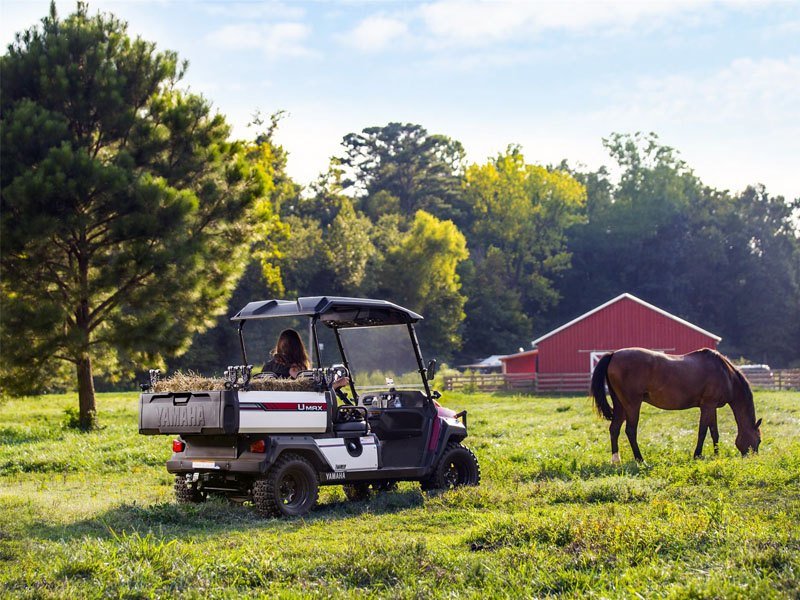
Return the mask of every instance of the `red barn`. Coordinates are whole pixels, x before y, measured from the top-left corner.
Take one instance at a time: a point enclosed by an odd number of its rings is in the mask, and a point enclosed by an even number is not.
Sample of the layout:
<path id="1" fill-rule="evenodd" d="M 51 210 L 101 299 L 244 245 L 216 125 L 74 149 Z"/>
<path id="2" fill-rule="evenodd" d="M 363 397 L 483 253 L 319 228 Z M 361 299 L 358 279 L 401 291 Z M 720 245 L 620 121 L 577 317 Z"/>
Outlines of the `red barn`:
<path id="1" fill-rule="evenodd" d="M 600 357 L 609 351 L 627 347 L 642 347 L 674 354 L 684 354 L 703 347 L 716 348 L 721 338 L 699 327 L 629 294 L 625 293 L 540 337 L 532 342 L 536 349 L 501 358 L 504 373 L 536 373 L 539 389 L 582 390 L 586 388 L 589 376 Z"/>

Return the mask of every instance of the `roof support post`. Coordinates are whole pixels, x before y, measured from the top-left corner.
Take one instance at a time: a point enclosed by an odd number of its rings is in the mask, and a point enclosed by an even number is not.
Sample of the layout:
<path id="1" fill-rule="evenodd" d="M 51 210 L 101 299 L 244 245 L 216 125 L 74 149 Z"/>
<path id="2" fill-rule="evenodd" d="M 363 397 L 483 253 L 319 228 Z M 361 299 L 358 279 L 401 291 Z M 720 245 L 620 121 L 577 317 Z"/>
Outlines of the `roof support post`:
<path id="1" fill-rule="evenodd" d="M 245 365 L 249 364 L 247 358 L 244 340 L 243 335 L 243 327 L 247 320 L 242 320 L 239 324 L 238 329 L 238 333 L 243 363 L 241 364 Z"/>
<path id="2" fill-rule="evenodd" d="M 412 324 L 408 322 L 407 326 L 417 361 L 419 369 L 418 369 L 422 379 L 426 395 L 429 400 L 431 399 L 431 393 L 427 377 L 427 369 L 425 366 L 418 340 L 415 330 Z"/>
<path id="3" fill-rule="evenodd" d="M 316 360 L 316 364 L 317 368 L 321 368 L 322 366 L 320 354 L 318 338 L 316 328 L 318 319 L 319 318 L 315 317 L 309 320 L 309 326 L 312 342 L 313 347 Z"/>
<path id="4" fill-rule="evenodd" d="M 334 334 L 336 339 L 339 350 L 342 357 L 344 367 L 345 367 L 350 375 L 350 386 L 351 392 L 356 403 L 358 400 L 358 396 L 355 389 L 352 375 L 344 348 L 341 339 L 338 327 L 333 327 Z"/>

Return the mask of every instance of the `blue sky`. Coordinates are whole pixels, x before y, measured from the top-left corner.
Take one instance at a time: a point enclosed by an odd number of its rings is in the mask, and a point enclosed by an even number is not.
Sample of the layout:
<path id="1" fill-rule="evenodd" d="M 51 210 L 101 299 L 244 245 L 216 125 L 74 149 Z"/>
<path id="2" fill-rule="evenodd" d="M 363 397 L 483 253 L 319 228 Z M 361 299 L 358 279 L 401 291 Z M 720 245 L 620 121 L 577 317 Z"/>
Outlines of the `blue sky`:
<path id="1" fill-rule="evenodd" d="M 301 183 L 311 182 L 325 167 L 345 134 L 392 121 L 414 122 L 462 141 L 471 161 L 482 162 L 512 143 L 520 144 L 529 162 L 556 163 L 563 158 L 595 168 L 609 162 L 600 139 L 612 132 L 656 131 L 664 143 L 673 146 L 707 184 L 737 191 L 752 183 L 763 183 L 771 193 L 800 198 L 800 2 L 680 0 L 668 1 L 595 0 L 487 2 L 445 0 L 426 2 L 295 2 L 147 1 L 90 1 L 90 10 L 111 11 L 128 22 L 131 32 L 177 52 L 191 63 L 185 83 L 206 96 L 231 122 L 238 137 L 253 137 L 247 126 L 254 112 L 288 111 L 277 138 L 290 151 L 289 172 Z M 6 46 L 15 33 L 36 23 L 48 10 L 49 0 L 0 0 L 0 41 Z M 73 11 L 75 2 L 56 2 L 61 15 Z"/>

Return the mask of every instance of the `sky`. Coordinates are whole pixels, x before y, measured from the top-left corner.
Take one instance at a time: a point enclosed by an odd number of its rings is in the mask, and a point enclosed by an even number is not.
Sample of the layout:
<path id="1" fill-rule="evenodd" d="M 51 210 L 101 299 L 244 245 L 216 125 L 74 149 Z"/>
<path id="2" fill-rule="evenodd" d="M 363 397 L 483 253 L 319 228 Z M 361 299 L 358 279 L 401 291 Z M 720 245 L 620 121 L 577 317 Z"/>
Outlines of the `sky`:
<path id="1" fill-rule="evenodd" d="M 238 2 L 181 0 L 89 1 L 90 11 L 111 12 L 128 22 L 130 31 L 190 61 L 184 85 L 208 98 L 232 125 L 235 137 L 252 139 L 258 131 L 248 125 L 256 112 L 287 111 L 276 138 L 289 152 L 288 171 L 299 183 L 308 184 L 327 168 L 330 157 L 340 154 L 343 135 L 395 121 L 415 123 L 463 142 L 469 161 L 483 163 L 512 144 L 520 145 L 529 163 L 554 164 L 564 160 L 593 169 L 612 163 L 601 141 L 611 133 L 656 132 L 664 144 L 672 146 L 706 184 L 735 192 L 761 182 L 770 194 L 800 198 L 800 2 L 757 0 L 632 0 L 490 1 L 435 0 L 427 2 L 348 1 Z M 0 0 L 0 40 L 5 48 L 18 32 L 36 24 L 48 12 L 49 0 Z M 56 2 L 62 17 L 74 10 L 75 2 Z"/>

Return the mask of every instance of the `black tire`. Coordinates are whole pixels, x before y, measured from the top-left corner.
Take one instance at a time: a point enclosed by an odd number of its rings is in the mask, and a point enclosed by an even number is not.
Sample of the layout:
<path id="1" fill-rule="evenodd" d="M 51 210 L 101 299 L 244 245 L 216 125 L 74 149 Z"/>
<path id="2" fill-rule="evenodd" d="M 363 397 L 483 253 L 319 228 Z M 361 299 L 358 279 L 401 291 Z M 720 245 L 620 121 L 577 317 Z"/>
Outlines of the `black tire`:
<path id="1" fill-rule="evenodd" d="M 420 482 L 423 490 L 444 490 L 464 486 L 477 486 L 480 481 L 480 467 L 476 457 L 468 448 L 458 443 L 452 442 L 445 448 L 444 452 L 430 477 Z"/>
<path id="2" fill-rule="evenodd" d="M 371 495 L 370 486 L 368 483 L 355 483 L 351 484 L 344 484 L 342 488 L 346 498 L 349 501 L 364 501 L 369 499 Z"/>
<path id="3" fill-rule="evenodd" d="M 317 473 L 309 461 L 300 455 L 290 453 L 282 455 L 269 470 L 264 478 L 255 480 L 252 490 L 253 500 L 256 512 L 263 516 L 302 516 L 308 513 L 316 503 L 318 498 L 318 486 Z"/>
<path id="4" fill-rule="evenodd" d="M 184 475 L 175 475 L 174 491 L 176 500 L 179 504 L 203 503 L 206 499 L 206 495 L 198 489 L 196 484 L 188 483 Z"/>

